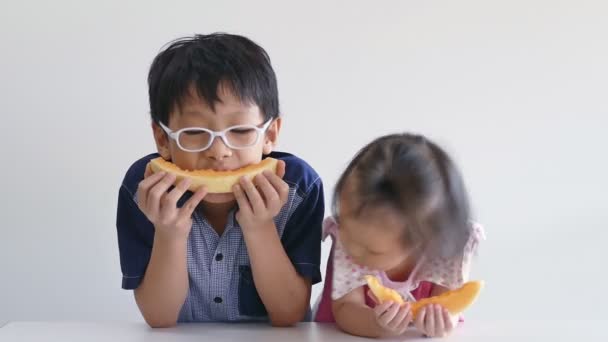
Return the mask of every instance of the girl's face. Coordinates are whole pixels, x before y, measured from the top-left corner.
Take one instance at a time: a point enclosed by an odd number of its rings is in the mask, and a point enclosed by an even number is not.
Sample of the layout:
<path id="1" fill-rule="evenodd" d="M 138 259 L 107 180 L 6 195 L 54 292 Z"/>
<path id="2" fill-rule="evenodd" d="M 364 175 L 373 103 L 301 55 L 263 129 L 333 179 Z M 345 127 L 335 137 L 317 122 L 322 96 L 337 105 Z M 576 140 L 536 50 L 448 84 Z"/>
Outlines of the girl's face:
<path id="1" fill-rule="evenodd" d="M 355 212 L 358 205 L 355 193 L 349 185 L 347 179 L 339 197 L 339 234 L 339 239 L 346 250 L 356 263 L 378 270 L 389 271 L 404 265 L 411 253 L 404 245 L 403 234 L 405 227 L 405 221 L 402 215 L 393 208 L 380 206 L 376 207 L 368 206 L 359 213 Z"/>

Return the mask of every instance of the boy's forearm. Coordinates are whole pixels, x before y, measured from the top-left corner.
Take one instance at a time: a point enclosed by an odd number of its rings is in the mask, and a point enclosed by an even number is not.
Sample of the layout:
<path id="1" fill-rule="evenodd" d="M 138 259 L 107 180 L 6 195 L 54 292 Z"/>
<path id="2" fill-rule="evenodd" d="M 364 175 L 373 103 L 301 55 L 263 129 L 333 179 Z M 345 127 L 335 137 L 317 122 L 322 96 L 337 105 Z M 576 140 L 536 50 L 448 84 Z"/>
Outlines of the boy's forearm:
<path id="1" fill-rule="evenodd" d="M 155 236 L 150 260 L 143 281 L 135 291 L 135 299 L 144 318 L 151 327 L 166 327 L 175 325 L 188 292 L 187 253 L 187 240 L 167 240 Z"/>
<path id="2" fill-rule="evenodd" d="M 372 309 L 364 305 L 350 302 L 346 302 L 337 305 L 333 304 L 333 313 L 336 323 L 340 329 L 350 334 L 358 336 L 377 338 L 382 336 L 382 331 L 380 327 L 376 322 L 375 315 Z"/>
<path id="3" fill-rule="evenodd" d="M 270 227 L 244 234 L 246 244 L 248 249 L 255 286 L 268 313 L 271 323 L 278 326 L 287 326 L 295 324 L 304 318 L 309 307 L 311 285 L 309 280 L 299 275 L 285 252 L 275 228 L 274 224 Z"/>

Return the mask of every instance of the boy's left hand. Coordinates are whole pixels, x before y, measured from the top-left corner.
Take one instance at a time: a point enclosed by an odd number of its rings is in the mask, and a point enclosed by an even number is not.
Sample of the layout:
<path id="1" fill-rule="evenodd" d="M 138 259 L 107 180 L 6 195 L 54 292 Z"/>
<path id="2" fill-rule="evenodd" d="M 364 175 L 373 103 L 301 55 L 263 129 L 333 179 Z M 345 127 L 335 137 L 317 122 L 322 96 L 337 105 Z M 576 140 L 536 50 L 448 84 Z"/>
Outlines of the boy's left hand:
<path id="1" fill-rule="evenodd" d="M 285 162 L 279 161 L 277 165 L 277 172 L 276 174 L 268 170 L 254 177 L 252 181 L 243 176 L 233 189 L 239 208 L 235 218 L 244 229 L 255 229 L 255 227 L 262 227 L 274 224 L 274 218 L 279 212 L 288 199 L 289 187 L 287 183 L 282 180 L 285 173 Z"/>
<path id="2" fill-rule="evenodd" d="M 428 304 L 419 311 L 415 319 L 414 323 L 417 329 L 429 337 L 444 337 L 450 334 L 453 330 L 456 324 L 453 317 L 451 317 L 448 311 L 440 305 L 436 304 Z"/>

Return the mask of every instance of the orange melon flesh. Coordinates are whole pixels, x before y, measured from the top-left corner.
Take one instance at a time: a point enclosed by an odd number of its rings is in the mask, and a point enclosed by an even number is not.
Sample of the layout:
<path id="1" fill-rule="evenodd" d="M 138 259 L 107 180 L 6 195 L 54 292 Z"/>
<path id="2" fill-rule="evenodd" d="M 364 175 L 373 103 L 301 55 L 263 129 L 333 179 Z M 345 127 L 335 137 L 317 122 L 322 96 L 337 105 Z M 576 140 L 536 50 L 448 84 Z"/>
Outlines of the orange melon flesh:
<path id="1" fill-rule="evenodd" d="M 148 166 L 153 173 L 162 172 L 171 173 L 176 176 L 175 184 L 178 184 L 183 178 L 188 178 L 192 181 L 189 187 L 189 191 L 196 191 L 202 186 L 206 186 L 208 193 L 231 193 L 233 185 L 237 183 L 241 177 L 246 177 L 250 179 L 266 170 L 269 170 L 275 173 L 277 168 L 278 160 L 273 158 L 265 158 L 260 163 L 251 165 L 235 170 L 226 171 L 204 170 L 183 170 L 176 165 L 160 157 L 150 160 Z"/>
<path id="2" fill-rule="evenodd" d="M 398 292 L 393 289 L 384 286 L 380 283 L 379 279 L 374 276 L 367 275 L 364 277 L 367 282 L 368 286 L 376 298 L 382 303 L 386 302 L 391 301 L 395 302 L 401 305 L 406 304 L 402 297 Z"/>
<path id="3" fill-rule="evenodd" d="M 474 303 L 484 285 L 483 281 L 471 281 L 466 283 L 458 289 L 448 291 L 440 295 L 422 299 L 411 304 L 412 312 L 415 317 L 422 308 L 429 304 L 438 304 L 447 309 L 452 316 L 462 312 Z M 401 304 L 405 303 L 401 295 L 394 290 L 384 287 L 376 277 L 367 275 L 365 278 L 373 294 L 382 302 L 391 300 Z"/>

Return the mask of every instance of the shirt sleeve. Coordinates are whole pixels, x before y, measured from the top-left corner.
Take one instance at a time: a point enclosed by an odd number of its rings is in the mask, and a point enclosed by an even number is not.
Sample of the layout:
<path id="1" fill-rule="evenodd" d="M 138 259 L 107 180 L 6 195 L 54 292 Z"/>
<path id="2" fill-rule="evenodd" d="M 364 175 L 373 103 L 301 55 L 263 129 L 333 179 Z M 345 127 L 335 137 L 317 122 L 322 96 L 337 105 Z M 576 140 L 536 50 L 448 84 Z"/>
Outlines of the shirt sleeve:
<path id="1" fill-rule="evenodd" d="M 438 257 L 431 260 L 426 260 L 418 273 L 416 277 L 416 282 L 427 281 L 451 289 L 455 289 L 460 287 L 469 280 L 471 266 L 473 258 L 477 252 L 478 246 L 480 241 L 485 239 L 484 229 L 480 224 L 472 223 L 469 238 L 462 252 L 457 257 L 451 258 L 444 258 Z"/>
<path id="2" fill-rule="evenodd" d="M 121 269 L 122 271 L 122 289 L 134 289 L 138 287 L 141 282 L 150 259 L 154 234 L 154 228 L 152 224 L 139 209 L 136 203 L 133 195 L 123 183 L 119 191 L 117 210 L 117 218 L 116 222 Z"/>
<path id="3" fill-rule="evenodd" d="M 366 284 L 365 275 L 373 275 L 377 276 L 377 272 L 355 263 L 349 255 L 348 255 L 336 236 L 332 235 L 334 252 L 332 261 L 333 267 L 332 291 L 331 296 L 332 300 L 336 300 L 341 298 L 352 291 Z"/>
<path id="4" fill-rule="evenodd" d="M 287 222 L 282 238 L 283 245 L 287 254 L 294 266 L 297 272 L 304 277 L 311 279 L 312 285 L 321 282 L 320 262 L 321 256 L 321 243 L 322 225 L 325 207 L 324 200 L 323 185 L 321 179 L 318 178 L 303 195 L 302 201 L 290 217 Z"/>

